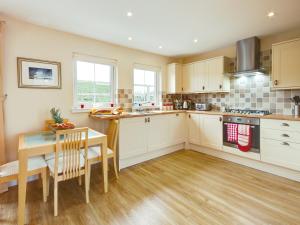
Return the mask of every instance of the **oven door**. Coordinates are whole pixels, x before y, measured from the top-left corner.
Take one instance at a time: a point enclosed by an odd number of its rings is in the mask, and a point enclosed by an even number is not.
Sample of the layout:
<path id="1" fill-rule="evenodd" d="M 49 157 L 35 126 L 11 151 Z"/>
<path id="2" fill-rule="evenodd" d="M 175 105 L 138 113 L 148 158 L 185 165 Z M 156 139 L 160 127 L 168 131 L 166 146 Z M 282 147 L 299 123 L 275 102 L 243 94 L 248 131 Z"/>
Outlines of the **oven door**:
<path id="1" fill-rule="evenodd" d="M 252 138 L 251 143 L 252 143 L 252 147 L 250 150 L 250 152 L 260 153 L 260 126 L 258 125 L 250 125 L 252 134 Z M 237 143 L 235 143 L 228 141 L 227 122 L 223 122 L 223 145 L 226 146 L 238 149 Z"/>

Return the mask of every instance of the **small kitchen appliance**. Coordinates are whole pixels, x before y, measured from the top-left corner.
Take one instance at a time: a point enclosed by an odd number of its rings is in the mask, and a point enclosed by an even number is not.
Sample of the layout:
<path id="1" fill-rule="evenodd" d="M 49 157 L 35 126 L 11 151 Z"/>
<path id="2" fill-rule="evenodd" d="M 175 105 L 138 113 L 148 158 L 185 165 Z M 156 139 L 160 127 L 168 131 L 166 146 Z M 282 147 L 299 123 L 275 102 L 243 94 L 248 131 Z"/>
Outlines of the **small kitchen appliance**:
<path id="1" fill-rule="evenodd" d="M 211 109 L 211 104 L 207 103 L 195 103 L 195 110 L 200 111 L 210 111 Z"/>

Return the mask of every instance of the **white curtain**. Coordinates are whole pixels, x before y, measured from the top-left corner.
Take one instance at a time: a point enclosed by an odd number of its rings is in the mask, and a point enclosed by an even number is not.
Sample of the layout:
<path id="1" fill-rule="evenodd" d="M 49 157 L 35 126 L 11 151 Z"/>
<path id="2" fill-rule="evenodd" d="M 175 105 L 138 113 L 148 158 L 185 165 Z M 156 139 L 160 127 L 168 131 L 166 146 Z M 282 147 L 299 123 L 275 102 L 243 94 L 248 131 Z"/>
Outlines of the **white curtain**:
<path id="1" fill-rule="evenodd" d="M 3 110 L 5 97 L 3 91 L 3 68 L 4 62 L 3 64 L 4 56 L 4 38 L 5 26 L 5 22 L 1 21 L 0 22 L 0 165 L 6 163 L 5 143 L 4 142 L 4 119 Z M 0 185 L 0 193 L 7 190 L 7 185 Z"/>

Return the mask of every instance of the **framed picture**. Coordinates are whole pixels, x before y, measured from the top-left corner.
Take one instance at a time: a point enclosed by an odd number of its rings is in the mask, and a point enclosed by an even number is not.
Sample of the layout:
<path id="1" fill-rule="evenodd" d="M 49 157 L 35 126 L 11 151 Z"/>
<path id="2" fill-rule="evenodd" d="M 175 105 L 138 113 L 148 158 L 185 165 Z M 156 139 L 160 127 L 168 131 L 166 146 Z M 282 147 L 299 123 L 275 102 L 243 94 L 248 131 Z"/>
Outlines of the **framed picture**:
<path id="1" fill-rule="evenodd" d="M 61 89 L 61 66 L 60 62 L 47 61 L 35 59 L 17 57 L 18 79 L 18 88 L 38 88 L 57 89 Z"/>

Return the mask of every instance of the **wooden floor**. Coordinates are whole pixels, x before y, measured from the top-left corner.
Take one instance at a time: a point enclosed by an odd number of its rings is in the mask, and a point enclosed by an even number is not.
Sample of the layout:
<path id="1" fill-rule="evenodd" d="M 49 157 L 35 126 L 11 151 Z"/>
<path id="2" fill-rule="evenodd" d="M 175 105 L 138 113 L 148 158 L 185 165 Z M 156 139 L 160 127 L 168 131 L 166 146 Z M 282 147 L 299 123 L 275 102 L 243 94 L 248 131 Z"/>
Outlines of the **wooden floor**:
<path id="1" fill-rule="evenodd" d="M 50 192 L 50 198 L 47 203 L 42 203 L 42 191 L 40 181 L 31 182 L 28 187 L 27 212 L 26 220 L 28 224 L 86 225 L 115 224 L 125 225 L 130 224 L 137 225 L 198 224 L 205 225 L 224 224 L 228 225 L 235 224 L 253 224 L 257 225 L 270 224 L 277 225 L 300 224 L 300 183 L 288 180 L 203 154 L 191 151 L 181 151 L 126 169 L 121 171 L 119 181 L 115 180 L 112 168 L 110 175 L 109 193 L 103 195 L 101 176 L 96 173 L 101 170 L 98 166 L 92 172 L 91 181 L 90 204 L 85 204 L 84 185 L 80 188 L 76 180 L 69 181 L 59 184 L 59 217 L 53 217 L 53 191 Z M 6 193 L 0 195 L 0 224 L 16 224 L 17 196 L 17 188 L 13 187 Z"/>

